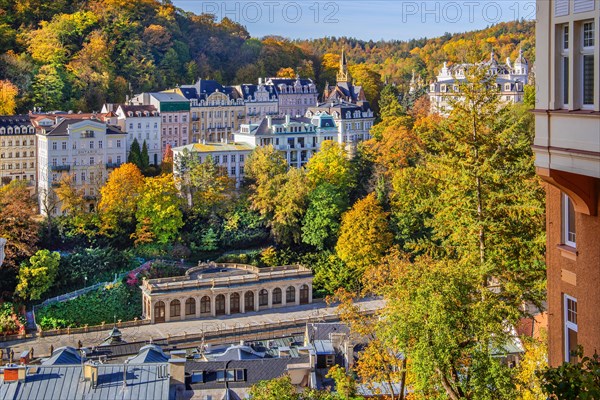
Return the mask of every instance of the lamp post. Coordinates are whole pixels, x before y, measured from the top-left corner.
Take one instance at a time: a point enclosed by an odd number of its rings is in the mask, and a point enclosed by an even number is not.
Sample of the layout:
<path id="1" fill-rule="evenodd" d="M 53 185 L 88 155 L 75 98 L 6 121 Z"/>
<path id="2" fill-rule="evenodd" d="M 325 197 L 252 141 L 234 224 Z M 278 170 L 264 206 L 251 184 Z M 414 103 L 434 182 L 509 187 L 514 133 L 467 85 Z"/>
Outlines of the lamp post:
<path id="1" fill-rule="evenodd" d="M 87 275 L 84 275 L 84 288 L 87 287 Z"/>

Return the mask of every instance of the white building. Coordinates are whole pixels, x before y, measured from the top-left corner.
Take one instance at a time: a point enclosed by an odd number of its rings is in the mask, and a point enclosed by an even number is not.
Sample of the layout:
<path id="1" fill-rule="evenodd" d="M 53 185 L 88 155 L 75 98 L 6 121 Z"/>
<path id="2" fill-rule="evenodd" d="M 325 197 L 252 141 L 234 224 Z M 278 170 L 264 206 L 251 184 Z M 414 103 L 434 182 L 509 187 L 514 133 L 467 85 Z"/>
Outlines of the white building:
<path id="1" fill-rule="evenodd" d="M 38 120 L 38 187 L 40 212 L 45 215 L 49 213 L 55 215 L 60 215 L 60 206 L 57 202 L 53 193 L 53 188 L 59 185 L 62 174 L 70 174 L 73 182 L 79 189 L 83 190 L 91 209 L 97 197 L 99 189 L 106 180 L 109 172 L 126 161 L 126 134 L 117 127 L 108 125 L 100 121 L 88 119 L 63 119 L 55 124 L 52 118 Z"/>
<path id="2" fill-rule="evenodd" d="M 288 115 L 282 118 L 265 117 L 259 124 L 243 124 L 239 132 L 235 133 L 235 141 L 239 143 L 245 143 L 253 147 L 273 145 L 275 149 L 281 151 L 290 166 L 301 167 L 305 165 L 314 153 L 319 150 L 322 142 L 326 140 L 335 141 L 338 136 L 338 129 L 332 116 L 326 113 L 322 113 L 311 118 L 302 117 L 292 118 Z"/>
<path id="3" fill-rule="evenodd" d="M 529 68 L 528 62 L 523 55 L 521 48 L 519 54 L 513 65 L 508 57 L 505 64 L 499 64 L 496 60 L 493 50 L 489 60 L 475 65 L 471 64 L 455 64 L 449 67 L 445 62 L 436 79 L 436 82 L 432 83 L 429 88 L 429 95 L 432 113 L 447 114 L 451 108 L 449 100 L 461 94 L 459 84 L 466 81 L 466 74 L 469 68 L 478 67 L 489 68 L 489 73 L 496 76 L 496 83 L 501 103 L 509 104 L 522 102 L 524 97 L 524 86 L 528 84 Z"/>
<path id="4" fill-rule="evenodd" d="M 186 151 L 195 157 L 201 163 L 206 162 L 210 157 L 217 166 L 223 168 L 231 178 L 234 178 L 238 187 L 244 175 L 244 165 L 250 153 L 253 151 L 254 147 L 244 143 L 209 143 L 205 144 L 197 143 L 185 145 L 173 149 L 174 165 L 174 174 L 176 178 L 180 173 L 178 161 Z"/>
<path id="5" fill-rule="evenodd" d="M 153 105 L 124 105 L 118 105 L 116 113 L 121 130 L 127 133 L 127 139 L 126 148 L 128 157 L 132 142 L 137 139 L 141 149 L 145 141 L 148 149 L 149 163 L 157 165 L 160 164 L 162 158 L 161 139 L 161 119 L 160 114 Z"/>
<path id="6" fill-rule="evenodd" d="M 349 144 L 353 145 L 371 138 L 370 132 L 375 120 L 374 114 L 370 107 L 368 102 L 360 102 L 356 104 L 338 100 L 323 103 L 308 109 L 306 117 L 310 118 L 324 114 L 332 116 L 338 129 L 338 134 L 335 140 L 341 144 Z"/>

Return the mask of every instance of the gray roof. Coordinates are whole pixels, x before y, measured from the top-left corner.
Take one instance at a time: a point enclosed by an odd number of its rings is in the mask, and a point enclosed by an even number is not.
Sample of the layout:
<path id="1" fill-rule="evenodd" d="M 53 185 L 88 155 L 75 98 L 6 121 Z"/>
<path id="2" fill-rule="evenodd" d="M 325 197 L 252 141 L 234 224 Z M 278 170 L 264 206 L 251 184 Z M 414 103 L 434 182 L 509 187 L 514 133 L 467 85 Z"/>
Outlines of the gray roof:
<path id="1" fill-rule="evenodd" d="M 268 117 L 264 117 L 258 126 L 258 128 L 254 130 L 251 130 L 250 134 L 256 136 L 265 135 L 269 135 L 274 133 L 269 129 L 268 124 Z M 290 123 L 298 123 L 311 124 L 311 119 L 304 117 L 295 117 L 290 119 Z M 283 125 L 287 122 L 285 118 L 276 117 L 271 119 L 273 125 Z M 285 132 L 282 134 L 288 133 L 292 133 L 290 132 Z"/>
<path id="2" fill-rule="evenodd" d="M 339 333 L 347 335 L 351 334 L 350 333 L 350 329 L 347 324 L 341 323 L 309 323 L 307 325 L 306 332 L 310 341 L 323 340 L 331 340 L 331 334 Z"/>
<path id="3" fill-rule="evenodd" d="M 149 93 L 149 94 L 160 102 L 186 102 L 189 100 L 184 97 L 176 93 L 164 92 L 152 92 L 154 93 Z"/>
<path id="4" fill-rule="evenodd" d="M 162 350 L 159 346 L 152 344 L 142 347 L 137 355 L 128 359 L 128 363 L 131 364 L 157 363 L 163 363 L 168 362 L 169 358 Z"/>
<path id="5" fill-rule="evenodd" d="M 346 112 L 349 111 L 353 113 L 356 111 L 366 112 L 370 110 L 370 104 L 366 101 L 360 101 L 356 104 L 347 102 L 343 100 L 337 99 L 333 99 L 317 105 L 318 106 L 309 107 L 308 110 L 314 113 L 319 112 L 326 112 L 331 115 L 335 111 L 337 111 L 341 119 L 346 119 Z"/>
<path id="6" fill-rule="evenodd" d="M 77 364 L 81 363 L 81 357 L 77 349 L 70 347 L 60 347 L 54 351 L 50 357 L 42 361 L 42 365 L 46 366 L 57 365 L 70 365 Z"/>
<path id="7" fill-rule="evenodd" d="M 40 366 L 37 371 L 27 375 L 25 382 L 13 382 L 7 383 L 0 379 L 0 400 L 68 400 L 75 399 L 98 400 L 126 400 L 169 399 L 169 375 L 163 372 L 168 364 L 149 364 L 128 366 L 126 380 L 127 386 L 123 387 L 123 380 L 124 364 L 106 364 L 98 366 L 98 385 L 93 389 L 89 381 L 81 381 L 82 369 L 81 365 L 59 366 Z"/>
<path id="8" fill-rule="evenodd" d="M 231 346 L 221 353 L 205 354 L 206 358 L 212 361 L 219 361 L 242 360 L 248 360 L 259 359 L 264 358 L 265 354 L 260 352 L 255 351 L 252 347 L 243 345 L 234 345 L 236 346 Z"/>
<path id="9" fill-rule="evenodd" d="M 233 381 L 227 382 L 229 388 L 238 388 L 249 387 L 261 381 L 274 379 L 283 376 L 287 371 L 289 365 L 309 363 L 309 356 L 298 358 L 267 358 L 252 360 L 226 361 L 186 361 L 185 368 L 186 375 L 190 375 L 195 372 L 203 371 L 204 375 L 203 382 L 191 383 L 191 380 L 186 380 L 186 386 L 194 390 L 209 389 L 217 389 L 226 387 L 226 382 L 217 382 L 217 371 L 226 369 L 231 370 L 240 369 L 245 370 L 245 381 Z"/>
<path id="10" fill-rule="evenodd" d="M 26 126 L 28 127 L 32 125 L 29 115 L 14 115 L 10 116 L 0 116 L 0 127 L 7 127 Z"/>
<path id="11" fill-rule="evenodd" d="M 56 125 L 50 130 L 46 131 L 45 136 L 68 136 L 69 128 L 70 126 L 78 123 L 83 122 L 95 123 L 103 125 L 106 127 L 106 134 L 125 134 L 119 127 L 111 125 L 107 125 L 103 122 L 98 120 L 92 119 L 79 119 L 76 118 L 72 119 L 65 119 Z"/>

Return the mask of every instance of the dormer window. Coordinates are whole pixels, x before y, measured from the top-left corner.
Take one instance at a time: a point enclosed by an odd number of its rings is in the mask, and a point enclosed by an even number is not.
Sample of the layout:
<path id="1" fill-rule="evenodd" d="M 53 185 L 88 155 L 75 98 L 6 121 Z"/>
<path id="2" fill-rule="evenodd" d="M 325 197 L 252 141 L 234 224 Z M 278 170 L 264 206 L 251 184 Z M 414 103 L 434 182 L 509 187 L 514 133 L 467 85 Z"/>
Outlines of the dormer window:
<path id="1" fill-rule="evenodd" d="M 447 86 L 444 84 L 443 83 L 440 87 L 440 91 L 444 93 L 447 91 Z"/>
<path id="2" fill-rule="evenodd" d="M 512 84 L 508 83 L 506 84 L 505 85 L 505 91 L 510 91 L 511 89 L 511 85 Z"/>

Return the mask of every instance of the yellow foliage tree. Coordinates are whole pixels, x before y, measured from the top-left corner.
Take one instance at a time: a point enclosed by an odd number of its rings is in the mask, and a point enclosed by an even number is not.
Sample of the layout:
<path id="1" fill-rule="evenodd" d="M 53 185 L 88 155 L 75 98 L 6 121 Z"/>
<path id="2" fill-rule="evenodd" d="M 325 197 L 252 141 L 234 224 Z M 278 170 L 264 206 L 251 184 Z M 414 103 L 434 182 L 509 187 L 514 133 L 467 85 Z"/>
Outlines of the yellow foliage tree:
<path id="1" fill-rule="evenodd" d="M 340 259 L 344 261 L 354 276 L 357 283 L 362 279 L 365 271 L 369 268 L 377 268 L 382 258 L 391 247 L 393 237 L 389 227 L 387 219 L 388 215 L 378 203 L 375 196 L 372 192 L 366 197 L 356 202 L 350 210 L 343 214 L 339 237 L 336 247 L 336 252 Z"/>
<path id="2" fill-rule="evenodd" d="M 144 185 L 144 178 L 137 166 L 131 163 L 126 163 L 116 169 L 110 174 L 106 183 L 101 189 L 101 200 L 99 204 L 101 227 L 101 231 L 109 237 L 113 237 L 118 234 L 122 233 L 132 226 L 135 221 L 136 206 L 138 197 L 141 192 Z"/>
<path id="3" fill-rule="evenodd" d="M 11 115 L 15 113 L 16 105 L 16 97 L 18 93 L 18 88 L 9 81 L 7 80 L 0 80 L 0 115 Z"/>
<path id="4" fill-rule="evenodd" d="M 296 77 L 296 73 L 294 69 L 290 67 L 286 67 L 288 68 L 281 68 L 277 73 L 277 77 L 284 78 L 294 78 Z"/>

